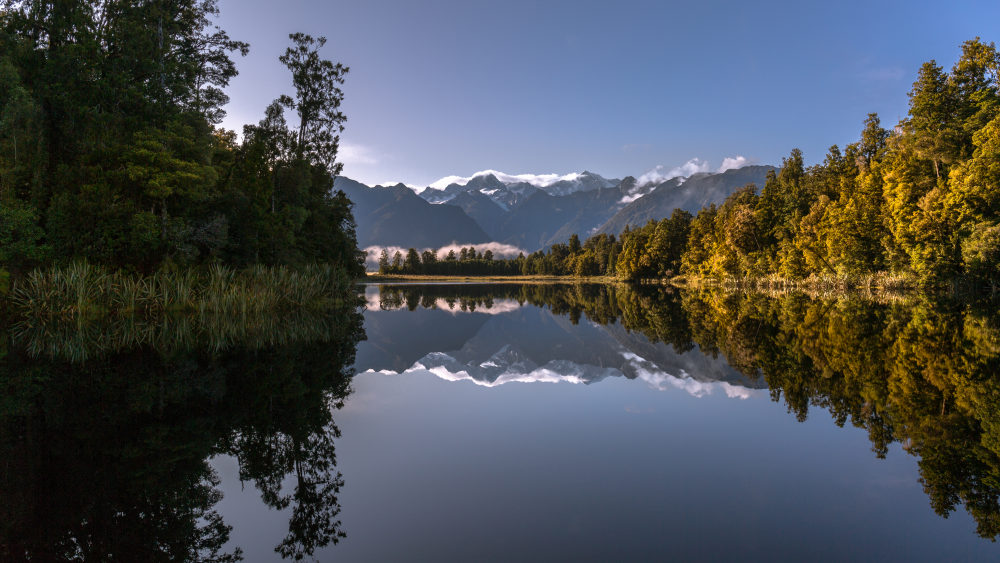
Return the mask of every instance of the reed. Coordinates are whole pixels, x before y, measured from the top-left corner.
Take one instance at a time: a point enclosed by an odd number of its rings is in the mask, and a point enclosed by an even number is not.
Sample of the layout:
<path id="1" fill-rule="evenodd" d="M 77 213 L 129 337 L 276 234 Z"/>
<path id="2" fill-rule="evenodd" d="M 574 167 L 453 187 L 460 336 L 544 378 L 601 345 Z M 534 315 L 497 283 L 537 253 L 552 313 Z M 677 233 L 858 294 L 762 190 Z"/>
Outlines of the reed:
<path id="1" fill-rule="evenodd" d="M 222 351 L 233 348 L 261 349 L 293 343 L 334 341 L 342 334 L 360 326 L 359 314 L 355 309 L 348 307 L 325 310 L 304 310 L 278 315 L 265 312 L 240 317 L 226 314 L 182 314 L 170 313 L 155 317 L 121 316 L 89 319 L 25 318 L 13 324 L 10 331 L 13 346 L 35 357 L 50 357 L 79 363 L 107 354 L 148 347 L 165 354 L 191 350 Z"/>
<path id="2" fill-rule="evenodd" d="M 185 313 L 242 315 L 302 309 L 324 309 L 343 302 L 353 282 L 343 269 L 335 265 L 314 265 L 296 269 L 285 267 L 254 266 L 240 271 L 217 265 L 202 269 L 162 270 L 149 275 L 134 274 L 117 271 L 111 272 L 83 261 L 64 266 L 35 271 L 13 284 L 8 301 L 10 309 L 18 316 L 68 318 L 134 315 L 145 316 L 169 313 Z"/>

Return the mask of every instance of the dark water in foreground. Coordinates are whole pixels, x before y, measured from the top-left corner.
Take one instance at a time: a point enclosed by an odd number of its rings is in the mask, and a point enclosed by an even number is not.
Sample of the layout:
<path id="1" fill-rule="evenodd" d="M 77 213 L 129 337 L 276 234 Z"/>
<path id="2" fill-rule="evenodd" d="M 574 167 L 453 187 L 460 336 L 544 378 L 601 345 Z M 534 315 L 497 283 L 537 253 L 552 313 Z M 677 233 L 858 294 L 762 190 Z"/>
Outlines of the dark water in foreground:
<path id="1" fill-rule="evenodd" d="M 397 285 L 365 288 L 366 309 L 263 319 L 177 319 L 149 325 L 131 321 L 79 326 L 16 324 L 0 334 L 0 560 L 248 560 L 395 561 L 408 560 L 1000 560 L 1000 520 L 1000 316 L 992 306 L 919 298 L 892 300 L 749 296 L 592 286 Z"/>

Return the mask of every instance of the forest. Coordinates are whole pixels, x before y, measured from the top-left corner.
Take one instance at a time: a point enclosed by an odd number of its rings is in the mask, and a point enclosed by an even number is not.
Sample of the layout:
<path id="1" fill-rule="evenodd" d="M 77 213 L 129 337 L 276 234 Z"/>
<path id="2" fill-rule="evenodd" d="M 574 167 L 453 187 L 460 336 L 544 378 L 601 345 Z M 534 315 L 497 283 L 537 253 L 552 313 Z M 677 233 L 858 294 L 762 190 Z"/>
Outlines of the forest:
<path id="1" fill-rule="evenodd" d="M 38 266 L 64 266 L 78 261 L 139 274 L 209 264 L 230 266 L 332 264 L 353 278 L 363 272 L 349 200 L 341 193 L 331 193 L 332 181 L 343 166 L 335 160 L 345 117 L 340 110 L 347 67 L 319 55 L 326 39 L 295 33 L 285 53 L 274 53 L 288 69 L 291 89 L 263 110 L 259 123 L 244 126 L 241 134 L 220 127 L 228 97 L 223 90 L 237 73 L 234 57 L 248 54 L 249 44 L 232 38 L 212 22 L 219 12 L 217 0 L 90 1 L 84 2 L 7 0 L 0 6 L 0 290 Z"/>
<path id="2" fill-rule="evenodd" d="M 349 277 L 362 276 L 364 257 L 357 247 L 350 200 L 329 188 L 343 166 L 335 160 L 345 119 L 341 105 L 347 67 L 319 55 L 326 39 L 295 33 L 280 59 L 291 77 L 290 91 L 263 109 L 262 119 L 237 133 L 220 127 L 228 97 L 223 90 L 237 73 L 235 58 L 248 53 L 249 46 L 211 23 L 219 12 L 217 0 L 161 0 L 139 3 L 110 0 L 79 2 L 7 0 L 0 13 L 0 292 L 35 268 L 80 261 L 139 274 L 209 264 L 229 266 L 335 264 Z M 1000 58 L 995 45 L 976 38 L 965 42 L 951 70 L 931 60 L 923 64 L 910 91 L 907 117 L 888 130 L 874 113 L 864 119 L 859 140 L 842 147 L 833 145 L 820 163 L 806 167 L 803 153 L 795 148 L 762 186 L 749 185 L 693 215 L 679 210 L 667 218 L 582 240 L 576 235 L 545 250 L 504 260 L 472 248 L 444 256 L 416 249 L 379 257 L 381 274 L 610 276 L 625 280 L 684 278 L 688 280 L 837 280 L 937 287 L 960 280 L 996 289 L 1000 265 Z"/>
<path id="3" fill-rule="evenodd" d="M 963 43 L 959 59 L 948 72 L 933 60 L 923 64 L 909 94 L 909 111 L 896 127 L 885 129 L 874 112 L 864 120 L 859 140 L 844 147 L 832 145 L 821 163 L 807 167 L 802 152 L 795 148 L 760 189 L 751 184 L 729 196 L 723 203 L 703 208 L 694 216 L 679 210 L 670 217 L 627 229 L 617 237 L 601 234 L 580 242 L 579 236 L 530 255 L 502 261 L 481 257 L 440 257 L 413 252 L 379 262 L 381 273 L 613 276 L 628 280 L 673 278 L 729 280 L 771 279 L 776 280 L 836 279 L 857 283 L 864 279 L 927 287 L 940 286 L 960 280 L 995 289 L 1000 269 L 1000 56 L 994 44 L 975 39 Z"/>

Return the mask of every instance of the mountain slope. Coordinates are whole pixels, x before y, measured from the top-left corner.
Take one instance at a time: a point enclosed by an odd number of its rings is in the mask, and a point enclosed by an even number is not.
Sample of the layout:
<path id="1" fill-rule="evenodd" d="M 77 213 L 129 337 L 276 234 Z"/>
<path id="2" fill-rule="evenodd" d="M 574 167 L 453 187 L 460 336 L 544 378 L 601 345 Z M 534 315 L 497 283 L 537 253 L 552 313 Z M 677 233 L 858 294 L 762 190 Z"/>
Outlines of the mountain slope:
<path id="1" fill-rule="evenodd" d="M 460 208 L 455 206 L 434 205 L 416 195 L 412 190 L 401 184 L 389 187 L 370 187 L 345 177 L 337 177 L 334 183 L 334 189 L 342 190 L 354 204 L 353 212 L 357 228 L 358 247 L 364 248 L 373 245 L 424 248 L 431 247 L 436 248 L 455 242 L 464 244 L 489 242 L 490 238 L 477 223 Z"/>
<path id="2" fill-rule="evenodd" d="M 539 250 L 555 243 L 566 242 L 574 232 L 584 238 L 601 225 L 617 210 L 622 194 L 618 189 L 600 189 L 573 193 L 562 196 L 554 196 L 541 192 L 535 194 L 513 209 L 505 216 L 496 231 L 500 242 L 516 245 L 529 251 Z"/>
<path id="3" fill-rule="evenodd" d="M 748 166 L 738 169 L 733 169 L 717 174 L 702 173 L 693 175 L 687 179 L 675 178 L 662 183 L 646 195 L 630 203 L 618 211 L 598 229 L 597 233 L 607 233 L 617 235 L 623 231 L 626 225 L 639 226 L 646 224 L 651 219 L 658 220 L 669 216 L 677 208 L 694 213 L 712 203 L 720 204 L 732 193 L 750 183 L 756 184 L 758 189 L 762 188 L 768 172 L 776 169 L 771 166 Z"/>
<path id="4" fill-rule="evenodd" d="M 499 235 L 499 228 L 507 215 L 507 211 L 487 195 L 476 191 L 467 191 L 460 193 L 446 203 L 446 205 L 459 207 L 471 218 L 490 236 L 491 240 L 498 241 L 503 238 Z"/>

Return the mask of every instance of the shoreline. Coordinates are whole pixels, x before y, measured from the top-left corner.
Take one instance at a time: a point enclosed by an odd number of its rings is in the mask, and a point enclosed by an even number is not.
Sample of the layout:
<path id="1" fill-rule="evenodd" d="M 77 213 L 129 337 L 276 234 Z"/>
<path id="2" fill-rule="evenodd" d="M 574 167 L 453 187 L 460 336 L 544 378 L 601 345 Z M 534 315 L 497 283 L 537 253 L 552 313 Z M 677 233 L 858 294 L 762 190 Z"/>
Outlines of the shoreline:
<path id="1" fill-rule="evenodd" d="M 403 274 L 388 274 L 368 273 L 365 278 L 357 279 L 357 283 L 365 284 L 378 283 L 412 283 L 416 282 L 435 283 L 569 283 L 598 283 L 602 284 L 625 283 L 621 280 L 608 276 L 592 276 L 588 277 L 566 276 L 540 276 L 536 275 L 526 276 L 495 276 L 435 275 Z"/>
<path id="2" fill-rule="evenodd" d="M 655 285 L 690 291 L 709 290 L 771 294 L 802 293 L 813 296 L 848 295 L 854 294 L 877 295 L 897 297 L 919 295 L 935 295 L 950 294 L 954 296 L 988 298 L 995 297 L 998 292 L 996 286 L 978 285 L 971 280 L 957 279 L 938 285 L 921 285 L 911 278 L 883 273 L 863 276 L 829 277 L 812 276 L 798 280 L 776 277 L 718 279 L 714 278 L 677 276 L 670 278 L 651 278 L 635 280 L 626 280 L 610 276 L 501 276 L 382 274 L 371 272 L 366 277 L 355 280 L 359 284 L 427 283 L 442 284 L 488 283 L 509 284 L 600 284 L 644 286 Z"/>

